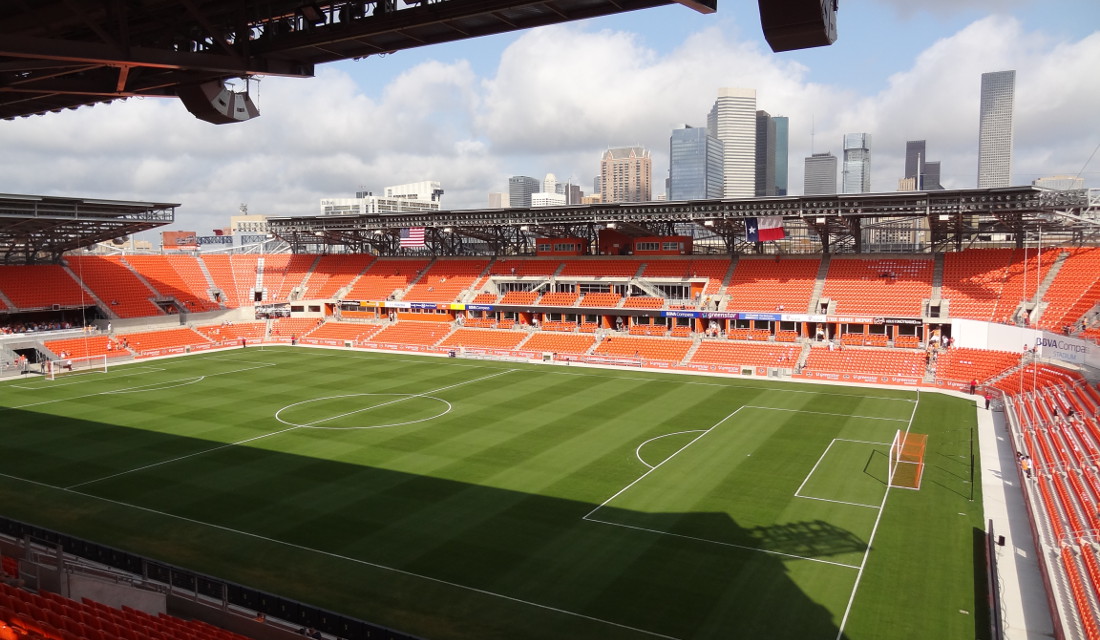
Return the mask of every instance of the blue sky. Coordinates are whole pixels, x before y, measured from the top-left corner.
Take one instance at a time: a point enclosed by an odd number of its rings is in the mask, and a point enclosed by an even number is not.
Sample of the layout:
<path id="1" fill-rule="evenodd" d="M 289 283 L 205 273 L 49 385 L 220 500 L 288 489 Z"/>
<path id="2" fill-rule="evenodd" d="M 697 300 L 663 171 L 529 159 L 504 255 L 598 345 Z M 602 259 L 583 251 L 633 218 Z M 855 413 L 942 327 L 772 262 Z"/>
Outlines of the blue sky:
<path id="1" fill-rule="evenodd" d="M 254 94 L 262 115 L 251 122 L 218 127 L 194 120 L 176 100 L 135 100 L 0 124 L 0 167 L 7 192 L 179 202 L 175 227 L 203 232 L 226 224 L 242 202 L 255 214 L 294 215 L 317 213 L 320 198 L 349 196 L 362 187 L 379 193 L 387 185 L 433 179 L 443 183 L 445 208 L 487 207 L 488 192 L 506 190 L 508 175 L 571 177 L 589 191 L 601 152 L 609 146 L 644 145 L 653 152 L 655 195 L 663 192 L 669 132 L 678 124 L 702 125 L 720 86 L 757 88 L 758 108 L 791 117 L 791 193 L 802 193 L 802 159 L 810 153 L 812 121 L 814 150 L 839 152 L 844 132 L 872 133 L 872 190 L 894 191 L 902 169 L 905 139 L 927 139 L 929 160 L 941 160 L 945 187 L 973 187 L 976 181 L 977 105 L 981 72 L 1018 69 L 1012 183 L 1025 185 L 1038 176 L 1079 172 L 1100 142 L 1100 5 L 1096 0 L 841 0 L 835 45 L 774 55 L 764 41 L 754 0 L 719 0 L 718 13 L 704 16 L 679 5 L 325 65 L 314 79 L 264 78 Z M 1100 187 L 1099 156 L 1083 172 L 1089 186 Z"/>

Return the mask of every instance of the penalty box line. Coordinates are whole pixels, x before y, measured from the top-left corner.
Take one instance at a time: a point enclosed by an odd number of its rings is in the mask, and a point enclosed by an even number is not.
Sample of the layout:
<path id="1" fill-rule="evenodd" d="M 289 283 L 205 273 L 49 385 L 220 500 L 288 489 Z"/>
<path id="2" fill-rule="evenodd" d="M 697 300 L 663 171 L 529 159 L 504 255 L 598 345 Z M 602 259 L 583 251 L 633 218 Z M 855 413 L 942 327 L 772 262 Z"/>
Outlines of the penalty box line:
<path id="1" fill-rule="evenodd" d="M 835 566 L 841 566 L 847 569 L 860 569 L 857 565 L 800 555 L 756 547 L 747 547 L 747 545 L 695 537 L 669 531 L 662 531 L 658 529 L 653 529 L 593 518 L 593 514 L 619 496 L 625 494 L 626 490 L 642 481 L 647 476 L 660 468 L 664 463 L 669 461 L 724 422 L 737 415 L 740 410 L 747 407 L 739 407 L 724 418 L 716 422 L 709 428 L 703 431 L 680 448 L 639 476 L 631 483 L 624 487 L 583 516 L 581 520 L 638 531 L 645 531 L 663 536 L 720 545 L 731 548 L 779 556 L 793 560 L 802 560 Z"/>
<path id="2" fill-rule="evenodd" d="M 39 481 L 19 477 L 0 472 L 1 477 L 53 490 L 62 491 L 86 498 L 140 511 L 278 545 L 396 574 L 414 578 L 520 604 L 630 631 L 648 636 L 665 640 L 682 640 L 681 638 L 639 628 L 585 614 L 527 600 L 512 596 L 439 578 L 307 546 L 217 524 L 76 490 L 70 487 L 60 487 Z"/>
<path id="3" fill-rule="evenodd" d="M 149 469 L 228 448 L 242 445 L 262 439 L 285 433 L 303 427 L 299 425 L 294 425 L 287 428 L 237 441 L 216 446 L 176 457 L 163 460 L 101 477 L 70 485 L 63 489 L 70 490 L 140 471 Z M 441 391 L 503 375 L 515 370 L 507 370 L 502 372 L 483 377 L 446 386 L 406 397 L 400 400 L 406 400 L 416 397 L 424 396 Z M 347 416 L 357 412 L 350 412 Z"/>
<path id="4" fill-rule="evenodd" d="M 794 497 L 846 505 L 876 509 L 880 509 L 882 505 L 877 505 L 836 500 L 800 494 L 802 490 L 826 456 L 833 445 L 837 442 L 850 442 L 862 444 L 889 446 L 889 443 L 839 438 L 834 438 L 829 444 L 794 493 Z"/>

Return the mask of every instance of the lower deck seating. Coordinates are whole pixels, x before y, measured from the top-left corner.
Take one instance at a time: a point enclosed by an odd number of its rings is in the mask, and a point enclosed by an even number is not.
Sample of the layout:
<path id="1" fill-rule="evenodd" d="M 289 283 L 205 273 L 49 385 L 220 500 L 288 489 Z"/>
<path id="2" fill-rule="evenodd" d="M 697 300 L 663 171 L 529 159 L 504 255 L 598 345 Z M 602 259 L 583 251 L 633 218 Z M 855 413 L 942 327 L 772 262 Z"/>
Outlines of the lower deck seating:
<path id="1" fill-rule="evenodd" d="M 724 341 L 703 341 L 689 362 L 699 364 L 715 364 L 795 368 L 802 346 L 785 344 L 747 344 Z"/>
<path id="2" fill-rule="evenodd" d="M 925 355 L 920 353 L 892 350 L 870 349 L 853 349 L 833 350 L 817 347 L 811 350 L 804 367 L 806 371 L 821 372 L 861 373 L 875 375 L 896 375 L 910 377 L 923 377 L 925 370 Z"/>
<path id="3" fill-rule="evenodd" d="M 119 343 L 105 335 L 94 335 L 82 337 L 45 341 L 45 346 L 56 355 L 60 356 L 62 352 L 66 353 L 68 358 L 77 360 L 94 357 L 105 356 L 109 358 L 115 358 L 130 357 L 130 352 L 122 348 Z"/>
<path id="4" fill-rule="evenodd" d="M 527 335 L 523 332 L 511 331 L 501 331 L 471 328 L 458 328 L 438 346 L 450 348 L 461 347 L 483 348 L 507 350 L 514 350 Z"/>
<path id="5" fill-rule="evenodd" d="M 1021 354 L 1005 351 L 991 351 L 958 347 L 954 347 L 937 355 L 936 378 L 943 380 L 966 381 L 975 379 L 983 381 L 1002 373 L 1020 363 Z"/>
<path id="6" fill-rule="evenodd" d="M 525 351 L 544 352 L 575 355 L 587 353 L 595 343 L 594 336 L 587 334 L 568 334 L 535 332 L 522 346 Z"/>
<path id="7" fill-rule="evenodd" d="M 232 323 L 197 327 L 196 330 L 214 342 L 235 342 L 243 338 L 253 341 L 262 339 L 266 335 L 267 326 L 265 322 L 248 322 L 244 323 Z"/>
<path id="8" fill-rule="evenodd" d="M 451 324 L 447 323 L 412 321 L 404 320 L 384 328 L 372 337 L 372 342 L 410 345 L 418 345 L 427 346 L 434 345 L 446 336 L 453 328 Z"/>
<path id="9" fill-rule="evenodd" d="M 692 341 L 684 339 L 635 337 L 631 336 L 609 336 L 599 343 L 593 355 L 620 358 L 627 358 L 667 362 L 678 362 L 682 361 L 692 346 Z"/>
<path id="10" fill-rule="evenodd" d="M 271 337 L 302 337 L 323 324 L 323 320 L 319 318 L 278 318 L 271 321 L 270 334 Z"/>
<path id="11" fill-rule="evenodd" d="M 0 618 L 23 633 L 14 637 L 32 638 L 36 637 L 51 640 L 250 640 L 243 636 L 198 620 L 187 620 L 166 614 L 152 615 L 126 606 L 116 608 L 85 598 L 81 601 L 72 600 L 47 591 L 32 593 L 0 582 Z"/>
<path id="12" fill-rule="evenodd" d="M 338 322 L 327 322 L 309 333 L 306 342 L 313 340 L 321 341 L 328 340 L 349 341 L 353 342 L 365 341 L 369 339 L 383 327 L 380 325 Z"/>
<path id="13" fill-rule="evenodd" d="M 146 354 L 155 351 L 198 345 L 205 345 L 210 344 L 211 340 L 189 328 L 174 328 L 174 329 L 128 334 L 118 339 L 138 354 Z"/>

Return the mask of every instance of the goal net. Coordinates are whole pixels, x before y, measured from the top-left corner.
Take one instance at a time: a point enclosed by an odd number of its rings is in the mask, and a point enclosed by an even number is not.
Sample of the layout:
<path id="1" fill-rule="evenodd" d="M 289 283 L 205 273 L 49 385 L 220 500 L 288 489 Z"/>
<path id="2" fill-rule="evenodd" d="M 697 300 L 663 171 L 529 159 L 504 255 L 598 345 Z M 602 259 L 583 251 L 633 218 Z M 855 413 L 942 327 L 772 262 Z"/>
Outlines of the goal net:
<path id="1" fill-rule="evenodd" d="M 927 441 L 927 434 L 915 434 L 898 430 L 891 445 L 889 456 L 889 486 L 898 488 L 919 489 L 923 473 L 925 453 Z"/>
<path id="2" fill-rule="evenodd" d="M 45 376 L 47 380 L 54 380 L 58 378 L 76 374 L 97 373 L 103 373 L 107 371 L 108 367 L 106 354 L 81 358 L 66 357 L 54 360 L 47 360 L 44 364 Z"/>

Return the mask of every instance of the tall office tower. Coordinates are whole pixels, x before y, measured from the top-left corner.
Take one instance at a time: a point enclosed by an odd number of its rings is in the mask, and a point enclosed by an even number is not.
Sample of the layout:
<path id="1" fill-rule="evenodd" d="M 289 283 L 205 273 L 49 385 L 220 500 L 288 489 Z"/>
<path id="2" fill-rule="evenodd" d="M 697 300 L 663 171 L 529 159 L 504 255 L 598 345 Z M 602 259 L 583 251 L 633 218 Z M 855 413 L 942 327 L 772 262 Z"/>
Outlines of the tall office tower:
<path id="1" fill-rule="evenodd" d="M 543 181 L 543 186 L 542 191 L 546 193 L 557 193 L 558 182 L 556 176 L 552 173 L 547 173 Z"/>
<path id="2" fill-rule="evenodd" d="M 788 194 L 789 136 L 789 118 L 784 116 L 778 116 L 773 118 L 776 130 L 775 161 L 776 196 L 784 196 Z"/>
<path id="3" fill-rule="evenodd" d="M 498 208 L 507 208 L 509 205 L 509 198 L 507 193 L 499 192 L 490 192 L 488 195 L 488 207 L 493 209 Z"/>
<path id="4" fill-rule="evenodd" d="M 644 202 L 652 200 L 651 189 L 652 163 L 649 151 L 639 146 L 607 149 L 601 157 L 601 194 L 603 202 Z"/>
<path id="5" fill-rule="evenodd" d="M 602 194 L 602 178 L 600 175 L 596 175 L 593 181 L 593 190 L 592 195 Z"/>
<path id="6" fill-rule="evenodd" d="M 805 158 L 804 187 L 803 195 L 829 195 L 837 193 L 837 174 L 838 160 L 833 154 L 826 152 L 824 153 L 815 153 L 810 157 Z"/>
<path id="7" fill-rule="evenodd" d="M 509 206 L 513 208 L 531 208 L 531 195 L 539 191 L 543 184 L 538 180 L 534 178 L 526 176 L 513 176 L 509 178 Z"/>
<path id="8" fill-rule="evenodd" d="M 669 176 L 666 188 L 669 200 L 678 201 L 723 198 L 723 186 L 722 143 L 704 128 L 685 126 L 673 130 L 670 139 L 670 161 Z"/>
<path id="9" fill-rule="evenodd" d="M 930 161 L 924 164 L 924 171 L 922 180 L 923 186 L 923 190 L 927 191 L 936 190 L 943 190 L 941 183 L 941 161 Z"/>
<path id="10" fill-rule="evenodd" d="M 756 104 L 756 89 L 722 88 L 718 90 L 718 97 L 708 115 L 707 126 L 709 133 L 723 143 L 724 161 L 724 181 L 723 198 L 753 197 L 755 193 Z"/>
<path id="11" fill-rule="evenodd" d="M 776 127 L 775 120 L 765 111 L 759 109 L 756 113 L 756 127 L 754 192 L 754 196 L 777 196 L 777 189 L 775 177 L 776 137 Z"/>
<path id="12" fill-rule="evenodd" d="M 980 104 L 978 188 L 1010 187 L 1013 126 L 1013 112 L 1015 81 L 1015 70 L 983 73 L 981 77 L 981 93 Z"/>
<path id="13" fill-rule="evenodd" d="M 943 189 L 940 183 L 940 161 L 928 161 L 925 140 L 906 141 L 905 170 L 903 178 L 899 183 L 899 190 L 911 190 L 922 191 Z"/>
<path id="14" fill-rule="evenodd" d="M 842 178 L 842 193 L 865 193 L 870 192 L 870 157 L 871 135 L 864 133 L 853 133 L 844 135 L 844 144 Z"/>
<path id="15" fill-rule="evenodd" d="M 565 183 L 563 192 L 566 197 L 566 204 L 580 204 L 583 196 L 584 195 L 579 185 L 569 183 Z M 559 184 L 559 187 L 564 186 Z"/>

